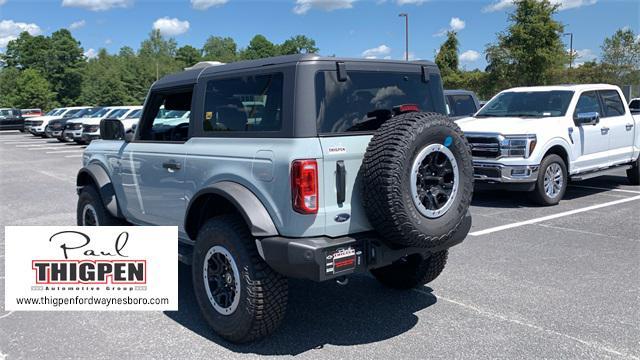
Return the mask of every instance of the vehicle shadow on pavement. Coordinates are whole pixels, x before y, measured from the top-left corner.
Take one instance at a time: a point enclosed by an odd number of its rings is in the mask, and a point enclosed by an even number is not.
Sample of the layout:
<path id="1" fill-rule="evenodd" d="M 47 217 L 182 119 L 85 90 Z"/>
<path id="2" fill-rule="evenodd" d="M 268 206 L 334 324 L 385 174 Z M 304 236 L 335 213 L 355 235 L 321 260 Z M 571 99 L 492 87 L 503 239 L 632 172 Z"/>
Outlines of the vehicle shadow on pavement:
<path id="1" fill-rule="evenodd" d="M 418 321 L 418 317 L 413 314 L 436 303 L 437 299 L 428 287 L 424 287 L 425 292 L 409 291 L 398 291 L 385 288 L 372 278 L 367 276 L 352 276 L 347 286 L 340 286 L 333 282 L 316 283 L 309 281 L 289 280 L 289 304 L 286 316 L 280 328 L 271 336 L 258 342 L 239 345 L 227 342 L 214 333 L 209 327 L 201 314 L 193 292 L 190 267 L 180 264 L 179 271 L 179 312 L 164 312 L 170 318 L 199 335 L 233 351 L 241 353 L 252 353 L 262 355 L 295 355 L 327 345 L 345 346 L 371 343 L 381 341 L 400 335 L 414 327 Z"/>

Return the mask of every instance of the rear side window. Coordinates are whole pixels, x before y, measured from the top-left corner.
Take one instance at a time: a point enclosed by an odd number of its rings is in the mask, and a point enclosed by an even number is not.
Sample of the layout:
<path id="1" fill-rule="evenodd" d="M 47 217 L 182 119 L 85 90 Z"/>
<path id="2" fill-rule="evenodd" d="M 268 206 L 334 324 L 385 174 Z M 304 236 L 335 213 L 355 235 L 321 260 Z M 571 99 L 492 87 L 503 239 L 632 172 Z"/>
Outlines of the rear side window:
<path id="1" fill-rule="evenodd" d="M 361 131 L 371 131 L 376 129 L 391 116 L 393 108 L 397 106 L 410 104 L 417 105 L 420 111 L 435 111 L 430 91 L 429 83 L 422 82 L 422 73 L 349 71 L 347 80 L 342 82 L 337 81 L 337 71 L 320 71 L 315 75 L 316 109 L 316 116 L 317 130 L 319 134 L 328 134 Z"/>
<path id="2" fill-rule="evenodd" d="M 227 79 L 207 81 L 203 126 L 204 132 L 244 132 L 279 131 L 282 127 L 283 73 L 247 76 Z"/>
<path id="3" fill-rule="evenodd" d="M 574 115 L 578 114 L 583 113 L 595 112 L 602 113 L 597 95 L 595 91 L 589 91 L 581 94 L 578 100 L 575 111 Z"/>
<path id="4" fill-rule="evenodd" d="M 625 111 L 623 103 L 617 91 L 613 90 L 603 90 L 599 92 L 603 102 L 604 112 L 605 117 L 619 116 L 624 115 Z"/>
<path id="5" fill-rule="evenodd" d="M 450 116 L 466 116 L 473 115 L 477 111 L 475 103 L 471 95 L 448 95 L 447 99 L 449 106 L 450 112 Z"/>

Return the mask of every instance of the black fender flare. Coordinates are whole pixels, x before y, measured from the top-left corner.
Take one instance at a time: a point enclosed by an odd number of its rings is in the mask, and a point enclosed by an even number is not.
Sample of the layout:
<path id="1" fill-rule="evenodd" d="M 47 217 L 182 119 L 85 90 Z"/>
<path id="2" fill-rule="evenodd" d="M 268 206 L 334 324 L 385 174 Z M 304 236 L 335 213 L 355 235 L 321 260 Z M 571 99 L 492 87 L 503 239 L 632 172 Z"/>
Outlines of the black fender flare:
<path id="1" fill-rule="evenodd" d="M 252 235 L 258 237 L 277 236 L 279 234 L 275 225 L 270 215 L 262 203 L 253 192 L 244 186 L 234 182 L 228 181 L 222 181 L 203 188 L 196 193 L 189 202 L 185 216 L 185 228 L 190 224 L 189 219 L 193 204 L 202 196 L 210 194 L 221 196 L 230 202 L 238 211 L 242 216 L 247 224 Z M 191 229 L 185 229 L 189 234 Z"/>
<path id="2" fill-rule="evenodd" d="M 90 164 L 81 168 L 78 173 L 76 182 L 78 194 L 83 187 L 88 185 L 84 179 L 88 175 L 93 181 L 97 188 L 104 206 L 111 215 L 118 218 L 124 218 L 119 206 L 113 185 L 110 176 L 103 166 L 95 163 Z"/>

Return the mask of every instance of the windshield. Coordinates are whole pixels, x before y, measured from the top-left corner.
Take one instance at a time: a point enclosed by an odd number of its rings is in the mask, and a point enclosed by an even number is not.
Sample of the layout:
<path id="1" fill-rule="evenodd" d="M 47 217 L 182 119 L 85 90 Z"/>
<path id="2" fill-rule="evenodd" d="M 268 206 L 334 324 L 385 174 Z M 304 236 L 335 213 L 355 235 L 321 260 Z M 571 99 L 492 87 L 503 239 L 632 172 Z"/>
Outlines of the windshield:
<path id="1" fill-rule="evenodd" d="M 118 118 L 118 119 L 124 115 L 130 109 L 125 108 L 121 108 L 119 109 L 115 109 L 108 114 L 107 117 L 110 118 Z"/>
<path id="2" fill-rule="evenodd" d="M 12 115 L 12 110 L 8 109 L 0 109 L 0 116 L 2 116 L 4 117 Z"/>
<path id="3" fill-rule="evenodd" d="M 71 109 L 62 115 L 66 118 L 75 117 L 76 115 L 77 114 L 84 110 L 85 109 Z"/>
<path id="4" fill-rule="evenodd" d="M 78 118 L 85 117 L 89 117 L 96 112 L 99 111 L 100 108 L 88 108 L 86 109 L 82 109 L 74 114 L 73 115 L 73 116 Z"/>
<path id="5" fill-rule="evenodd" d="M 138 110 L 135 110 L 128 115 L 127 115 L 126 119 L 138 118 L 140 117 L 141 109 L 136 109 Z"/>
<path id="6" fill-rule="evenodd" d="M 90 115 L 86 117 L 93 118 L 99 118 L 105 115 L 110 109 L 106 108 L 101 108 L 93 113 Z"/>
<path id="7" fill-rule="evenodd" d="M 416 72 L 349 71 L 347 81 L 338 81 L 336 71 L 321 71 L 316 74 L 315 80 L 316 98 L 316 119 L 318 132 L 322 134 L 361 131 L 371 131 L 377 129 L 381 124 L 392 116 L 394 107 L 402 105 L 410 105 L 417 107 L 418 111 L 436 111 L 445 114 L 444 102 L 434 103 L 434 99 L 443 99 L 439 77 L 431 75 L 429 83 L 425 83 L 422 79 L 422 73 Z M 438 89 L 439 94 L 432 94 L 432 89 Z"/>
<path id="8" fill-rule="evenodd" d="M 559 91 L 543 91 L 521 92 L 508 91 L 499 94 L 486 104 L 476 115 L 476 117 L 545 117 L 564 116 L 566 112 L 574 92 L 572 91 L 557 90 Z"/>
<path id="9" fill-rule="evenodd" d="M 64 109 L 58 108 L 54 109 L 53 109 L 46 113 L 45 115 L 50 116 L 54 116 L 59 115 L 62 111 L 63 113 Z"/>

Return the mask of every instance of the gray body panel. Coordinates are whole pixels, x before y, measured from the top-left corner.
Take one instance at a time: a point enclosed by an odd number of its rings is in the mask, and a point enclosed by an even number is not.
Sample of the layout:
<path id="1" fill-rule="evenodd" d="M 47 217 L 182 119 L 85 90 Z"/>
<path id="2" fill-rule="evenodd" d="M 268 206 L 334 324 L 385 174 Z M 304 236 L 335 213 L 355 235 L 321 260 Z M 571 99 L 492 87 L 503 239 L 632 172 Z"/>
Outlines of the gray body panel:
<path id="1" fill-rule="evenodd" d="M 342 236 L 372 230 L 361 205 L 359 172 L 366 149 L 373 132 L 335 134 L 331 136 L 319 136 L 316 124 L 315 74 L 319 71 L 337 71 L 337 63 L 343 63 L 345 71 L 385 71 L 421 73 L 430 87 L 434 111 L 444 113 L 445 109 L 438 69 L 433 63 L 425 61 L 413 62 L 318 57 L 317 55 L 292 55 L 195 69 L 168 76 L 156 82 L 151 89 L 141 117 L 141 123 L 147 114 L 147 104 L 152 95 L 174 89 L 193 89 L 188 140 L 184 142 L 164 142 L 140 140 L 140 126 L 132 142 L 105 140 L 93 141 L 85 151 L 84 163 L 100 162 L 108 172 L 124 218 L 135 224 L 147 225 L 178 225 L 181 238 L 188 239 L 185 216 L 189 207 L 198 197 L 209 192 L 222 192 L 224 196 L 241 195 L 244 199 L 234 202 L 246 219 L 256 216 L 256 224 L 248 223 L 255 237 L 278 235 L 288 237 Z M 282 129 L 278 131 L 230 132 L 204 132 L 203 127 L 206 81 L 249 75 L 272 74 L 277 72 L 283 75 Z M 315 159 L 318 164 L 319 205 L 318 214 L 301 214 L 293 210 L 290 171 L 292 161 L 302 159 Z M 346 169 L 345 186 L 345 200 L 338 203 L 337 194 L 336 167 L 339 160 Z M 172 171 L 165 166 L 167 162 L 178 163 L 180 168 Z M 270 217 L 271 224 L 264 220 L 265 212 Z M 336 147 L 345 151 L 335 151 Z"/>

